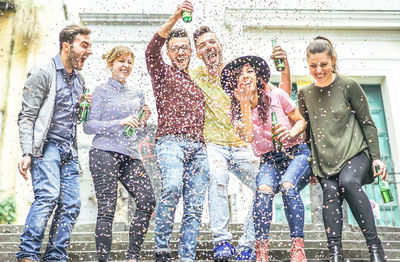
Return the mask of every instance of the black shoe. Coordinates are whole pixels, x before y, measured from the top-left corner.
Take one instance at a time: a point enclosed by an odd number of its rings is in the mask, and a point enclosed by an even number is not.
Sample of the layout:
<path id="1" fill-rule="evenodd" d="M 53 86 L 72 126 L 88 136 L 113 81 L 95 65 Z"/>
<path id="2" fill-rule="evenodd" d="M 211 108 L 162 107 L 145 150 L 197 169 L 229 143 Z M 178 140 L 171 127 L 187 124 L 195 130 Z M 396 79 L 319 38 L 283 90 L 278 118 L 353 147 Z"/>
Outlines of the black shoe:
<path id="1" fill-rule="evenodd" d="M 382 245 L 383 244 L 371 244 L 369 247 L 370 258 L 370 262 L 385 262 L 387 261 L 385 257 L 384 251 Z"/>
<path id="2" fill-rule="evenodd" d="M 171 260 L 171 253 L 169 252 L 159 252 L 155 254 L 155 262 L 170 262 Z"/>
<path id="3" fill-rule="evenodd" d="M 342 247 L 338 245 L 336 245 L 329 248 L 330 254 L 330 262 L 344 262 L 344 257 Z"/>

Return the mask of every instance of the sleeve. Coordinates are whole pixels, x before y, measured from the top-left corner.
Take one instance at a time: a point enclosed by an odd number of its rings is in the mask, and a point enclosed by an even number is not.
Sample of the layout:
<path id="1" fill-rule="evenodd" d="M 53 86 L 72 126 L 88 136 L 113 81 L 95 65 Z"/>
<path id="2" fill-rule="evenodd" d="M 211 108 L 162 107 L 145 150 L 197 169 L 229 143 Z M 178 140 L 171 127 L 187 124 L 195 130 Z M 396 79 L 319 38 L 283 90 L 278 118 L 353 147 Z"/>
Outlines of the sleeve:
<path id="1" fill-rule="evenodd" d="M 368 149 L 371 156 L 371 160 L 373 161 L 380 158 L 379 140 L 378 135 L 377 129 L 373 120 L 371 116 L 369 107 L 368 100 L 365 93 L 360 86 L 355 80 L 354 83 L 350 84 L 347 89 L 348 95 L 348 100 L 359 124 L 361 128 L 365 138 L 368 145 Z"/>
<path id="2" fill-rule="evenodd" d="M 304 92 L 302 89 L 299 89 L 298 96 L 298 107 L 301 114 L 303 116 L 306 121 L 307 127 L 306 125 L 305 133 L 306 137 L 305 138 L 306 142 L 310 147 L 311 139 L 311 128 L 308 111 L 307 108 L 305 101 Z"/>
<path id="3" fill-rule="evenodd" d="M 295 103 L 284 90 L 280 89 L 276 89 L 279 93 L 280 104 L 281 104 L 283 110 L 286 115 L 293 111 L 296 107 L 296 105 Z"/>
<path id="4" fill-rule="evenodd" d="M 18 121 L 20 141 L 21 148 L 23 153 L 33 153 L 33 135 L 35 122 L 38 116 L 41 107 L 44 100 L 48 94 L 48 88 L 50 85 L 50 77 L 48 73 L 46 74 L 45 70 L 41 68 L 37 68 L 29 72 L 23 88 L 22 105 L 21 111 L 18 116 Z"/>
<path id="5" fill-rule="evenodd" d="M 88 115 L 88 120 L 84 123 L 83 128 L 84 132 L 87 134 L 111 135 L 115 133 L 122 132 L 123 128 L 120 124 L 120 119 L 111 120 L 102 120 L 102 116 L 106 109 L 105 106 L 105 100 L 103 96 L 104 89 L 103 91 L 100 86 L 94 90 L 92 97 L 92 104 L 89 110 Z"/>
<path id="6" fill-rule="evenodd" d="M 147 69 L 153 80 L 156 79 L 162 79 L 165 74 L 165 63 L 163 59 L 161 50 L 166 40 L 166 39 L 162 37 L 157 33 L 156 33 L 151 40 L 146 49 L 145 53 L 145 57 Z"/>

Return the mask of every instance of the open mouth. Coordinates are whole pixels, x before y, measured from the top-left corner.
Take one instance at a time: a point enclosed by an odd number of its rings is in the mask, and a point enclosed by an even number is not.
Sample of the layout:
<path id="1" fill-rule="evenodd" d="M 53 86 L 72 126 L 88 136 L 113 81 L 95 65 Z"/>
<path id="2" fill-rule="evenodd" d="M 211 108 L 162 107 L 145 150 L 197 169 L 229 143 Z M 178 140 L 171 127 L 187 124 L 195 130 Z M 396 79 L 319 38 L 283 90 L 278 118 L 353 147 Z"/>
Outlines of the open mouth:
<path id="1" fill-rule="evenodd" d="M 176 60 L 178 63 L 183 63 L 188 59 L 185 57 L 177 57 Z"/>

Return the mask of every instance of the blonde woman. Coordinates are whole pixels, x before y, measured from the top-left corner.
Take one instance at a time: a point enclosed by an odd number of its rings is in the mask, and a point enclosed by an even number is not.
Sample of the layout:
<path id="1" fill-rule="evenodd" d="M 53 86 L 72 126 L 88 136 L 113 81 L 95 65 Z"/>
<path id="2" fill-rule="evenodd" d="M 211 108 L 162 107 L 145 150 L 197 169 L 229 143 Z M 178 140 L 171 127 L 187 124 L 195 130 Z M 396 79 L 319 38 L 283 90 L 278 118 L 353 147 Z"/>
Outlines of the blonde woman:
<path id="1" fill-rule="evenodd" d="M 95 134 L 89 154 L 89 163 L 98 202 L 98 211 L 95 236 L 98 256 L 99 261 L 109 261 L 112 241 L 112 226 L 117 200 L 117 192 L 118 182 L 119 180 L 136 202 L 136 211 L 130 225 L 128 250 L 126 256 L 127 261 L 138 261 L 140 249 L 149 225 L 150 218 L 155 206 L 155 199 L 152 184 L 142 162 L 138 147 L 140 139 L 146 131 L 146 122 L 150 115 L 150 109 L 145 105 L 144 94 L 137 89 L 128 86 L 126 80 L 131 73 L 134 61 L 134 54 L 128 47 L 117 46 L 103 56 L 111 73 L 111 77 L 106 82 L 95 89 L 92 96 L 93 100 L 87 123 L 83 126 L 86 134 Z M 124 137 L 123 131 L 126 125 L 136 129 L 131 137 Z M 144 110 L 143 117 L 139 120 L 138 116 L 140 109 Z"/>

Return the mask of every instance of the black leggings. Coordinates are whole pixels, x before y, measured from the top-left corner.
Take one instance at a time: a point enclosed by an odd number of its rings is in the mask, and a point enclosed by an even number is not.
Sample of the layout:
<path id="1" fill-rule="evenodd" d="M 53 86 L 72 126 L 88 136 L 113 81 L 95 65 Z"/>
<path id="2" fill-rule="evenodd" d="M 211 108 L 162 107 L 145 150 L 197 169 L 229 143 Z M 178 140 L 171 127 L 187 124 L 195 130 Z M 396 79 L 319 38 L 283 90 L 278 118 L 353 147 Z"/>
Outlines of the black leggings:
<path id="1" fill-rule="evenodd" d="M 328 178 L 318 178 L 320 184 L 323 192 L 323 219 L 328 241 L 328 248 L 337 245 L 341 245 L 343 221 L 342 210 L 343 198 L 347 201 L 352 213 L 363 233 L 368 245 L 373 244 L 380 244 L 380 240 L 377 234 L 373 213 L 368 197 L 362 189 L 363 182 L 369 174 L 371 166 L 371 161 L 363 151 L 348 161 L 339 174 Z"/>
<path id="2" fill-rule="evenodd" d="M 129 236 L 129 245 L 126 257 L 127 260 L 137 258 L 149 226 L 151 215 L 155 207 L 155 200 L 153 188 L 150 180 L 141 160 L 137 159 L 133 159 L 126 155 L 108 151 L 93 149 L 89 152 L 89 164 L 94 183 L 95 192 L 98 203 L 98 211 L 95 235 L 96 245 L 99 261 L 108 261 L 110 258 L 112 239 L 112 227 L 117 201 L 117 197 L 118 179 L 136 202 L 136 211 L 130 225 Z"/>

